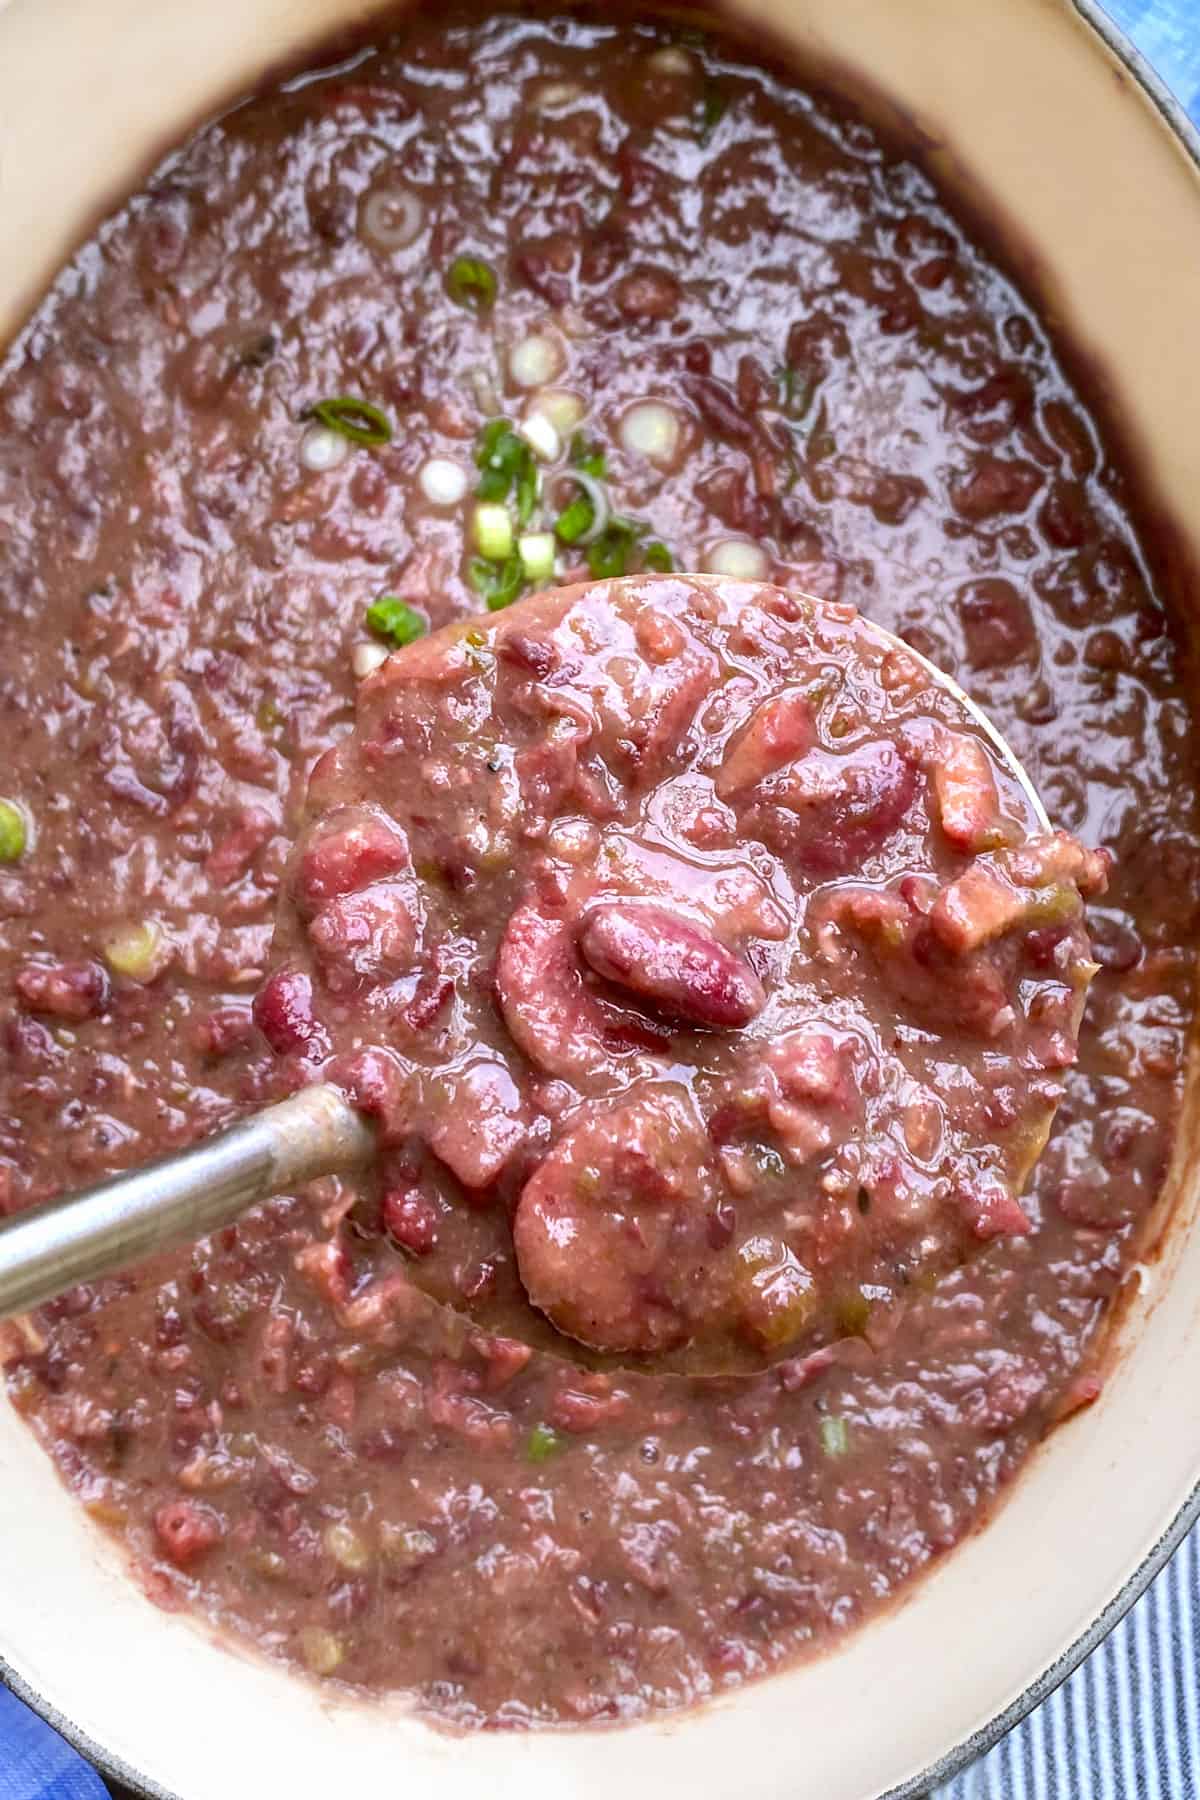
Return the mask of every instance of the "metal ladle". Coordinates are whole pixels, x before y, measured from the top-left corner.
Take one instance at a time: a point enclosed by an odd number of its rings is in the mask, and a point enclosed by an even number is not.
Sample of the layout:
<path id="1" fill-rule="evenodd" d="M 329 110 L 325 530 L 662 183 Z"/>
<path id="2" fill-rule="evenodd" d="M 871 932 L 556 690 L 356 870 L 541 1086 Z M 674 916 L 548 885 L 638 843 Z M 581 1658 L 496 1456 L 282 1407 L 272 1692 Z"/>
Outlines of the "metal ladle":
<path id="1" fill-rule="evenodd" d="M 249 1208 L 320 1177 L 347 1173 L 370 1162 L 375 1152 L 374 1130 L 333 1085 L 319 1082 L 240 1121 L 186 1151 L 158 1158 L 140 1169 L 116 1175 L 92 1187 L 31 1208 L 0 1225 L 0 1318 L 22 1314 L 80 1283 L 98 1279 L 167 1248 L 194 1240 L 233 1222 Z M 949 676 L 883 628 L 867 621 L 873 631 L 919 663 L 981 729 L 1022 791 L 1041 828 L 1050 824 L 1037 790 L 1010 745 L 985 714 Z M 559 1339 L 560 1348 L 588 1361 L 594 1360 L 569 1340 Z"/>

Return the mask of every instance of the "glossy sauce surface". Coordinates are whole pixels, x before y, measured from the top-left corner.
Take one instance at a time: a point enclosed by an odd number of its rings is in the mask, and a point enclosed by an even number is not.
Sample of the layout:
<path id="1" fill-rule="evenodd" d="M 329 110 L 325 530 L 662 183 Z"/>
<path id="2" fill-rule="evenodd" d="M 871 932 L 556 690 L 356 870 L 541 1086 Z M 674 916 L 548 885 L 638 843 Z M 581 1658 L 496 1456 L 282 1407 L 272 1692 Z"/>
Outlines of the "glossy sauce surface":
<path id="1" fill-rule="evenodd" d="M 730 48 L 627 26 L 442 18 L 417 23 L 356 67 L 250 103 L 194 139 L 83 251 L 8 356 L 0 383 L 0 714 L 24 851 L 0 868 L 0 1203 L 12 1210 L 192 1138 L 270 1091 L 273 1061 L 250 1016 L 309 770 L 349 726 L 367 606 L 389 592 L 434 626 L 474 611 L 505 565 L 473 570 L 479 435 L 499 411 L 518 424 L 537 394 L 568 392 L 604 458 L 602 503 L 629 526 L 605 542 L 635 570 L 656 543 L 682 568 L 741 567 L 852 602 L 947 667 L 992 713 L 1039 784 L 1055 823 L 1116 852 L 1114 882 L 1092 919 L 1100 964 L 1064 1106 L 1026 1204 L 1032 1225 L 914 1297 L 892 1331 L 850 1333 L 802 1367 L 714 1393 L 648 1377 L 584 1376 L 427 1315 L 392 1241 L 338 1185 L 279 1202 L 211 1243 L 42 1310 L 8 1351 L 8 1388 L 96 1519 L 120 1534 L 155 1597 L 202 1610 L 324 1679 L 413 1690 L 438 1717 L 465 1724 L 625 1718 L 691 1702 L 765 1671 L 863 1620 L 977 1524 L 1048 1424 L 1095 1391 L 1085 1355 L 1132 1260 L 1169 1156 L 1192 993 L 1197 876 L 1194 725 L 1170 621 L 1148 581 L 1118 469 L 1031 309 L 942 207 L 928 180 L 840 105 L 789 86 Z M 387 415 L 390 441 L 331 453 L 309 409 L 335 396 L 360 396 Z M 592 455 L 564 430 L 528 526 L 551 529 L 580 486 L 549 479 Z M 462 257 L 493 271 L 494 301 L 463 305 L 446 283 Z M 422 478 L 431 457 L 458 464 L 466 495 L 435 504 Z M 558 541 L 556 579 L 586 568 L 588 546 Z"/>
<path id="2" fill-rule="evenodd" d="M 1046 828 L 1034 801 L 961 697 L 908 649 L 841 602 L 821 602 L 764 584 L 659 574 L 551 591 L 409 645 L 361 684 L 355 730 L 315 768 L 268 979 L 254 1013 L 290 1081 L 339 1080 L 376 1121 L 381 1153 L 371 1221 L 408 1254 L 414 1281 L 492 1330 L 570 1356 L 578 1345 L 662 1369 L 741 1374 L 859 1332 L 888 1330 L 913 1285 L 932 1282 L 994 1238 L 1031 1230 L 1019 1194 L 1050 1129 L 1093 972 L 1082 897 L 1104 891 L 1108 858 Z"/>

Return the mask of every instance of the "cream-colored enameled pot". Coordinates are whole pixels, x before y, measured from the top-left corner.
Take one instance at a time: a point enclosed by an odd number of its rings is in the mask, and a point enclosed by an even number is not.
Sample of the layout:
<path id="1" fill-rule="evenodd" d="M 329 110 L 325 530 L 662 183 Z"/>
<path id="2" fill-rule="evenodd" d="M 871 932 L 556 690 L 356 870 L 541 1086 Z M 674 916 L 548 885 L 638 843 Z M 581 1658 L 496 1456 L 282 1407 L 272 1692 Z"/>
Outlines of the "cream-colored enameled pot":
<path id="1" fill-rule="evenodd" d="M 16 1416 L 0 1401 L 0 1654 L 18 1688 L 111 1771 L 148 1790 L 194 1800 L 403 1794 L 407 1800 L 525 1800 L 530 1793 L 604 1800 L 616 1792 L 717 1800 L 862 1800 L 918 1793 L 1040 1698 L 1133 1598 L 1200 1508 L 1200 1232 L 1194 1223 L 1200 1182 L 1185 1127 L 1171 1180 L 1175 1211 L 1161 1254 L 1139 1274 L 1122 1331 L 1126 1350 L 1100 1401 L 1053 1434 L 990 1527 L 960 1549 L 902 1605 L 829 1655 L 692 1714 L 624 1730 L 444 1736 L 403 1708 L 347 1705 L 215 1641 L 192 1621 L 160 1613 L 124 1575 Z M 941 175 L 1020 233 L 1022 272 L 1098 364 L 1129 438 L 1140 445 L 1163 507 L 1159 533 L 1182 582 L 1200 522 L 1200 145 L 1128 53 L 1062 0 L 739 0 L 733 10 L 811 62 L 852 70 L 930 145 Z M 0 344 L 11 334 L 81 235 L 176 136 L 327 30 L 371 16 L 370 0 L 0 0 Z"/>

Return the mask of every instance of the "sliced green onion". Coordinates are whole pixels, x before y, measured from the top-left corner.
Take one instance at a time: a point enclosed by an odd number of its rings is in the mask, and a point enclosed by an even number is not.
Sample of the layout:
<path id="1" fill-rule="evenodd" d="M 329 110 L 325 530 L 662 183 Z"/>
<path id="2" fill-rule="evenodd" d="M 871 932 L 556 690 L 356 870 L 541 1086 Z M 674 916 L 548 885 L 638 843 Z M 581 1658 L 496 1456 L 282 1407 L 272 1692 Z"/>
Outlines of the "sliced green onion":
<path id="1" fill-rule="evenodd" d="M 382 594 L 366 610 L 365 618 L 368 628 L 381 637 L 398 647 L 409 644 L 426 633 L 428 626 L 425 618 L 396 594 Z"/>
<path id="2" fill-rule="evenodd" d="M 475 462 L 481 473 L 477 489 L 479 500 L 493 502 L 505 500 L 516 487 L 518 521 L 523 524 L 531 517 L 538 493 L 538 473 L 532 449 L 506 420 L 498 419 L 489 423 L 482 432 L 475 453 Z"/>
<path id="3" fill-rule="evenodd" d="M 574 544 L 591 528 L 595 517 L 595 512 L 590 496 L 582 490 L 554 520 L 554 532 L 563 543 Z"/>
<path id="4" fill-rule="evenodd" d="M 526 1442 L 525 1453 L 528 1461 L 535 1464 L 543 1464 L 564 1448 L 564 1438 L 548 1425 L 538 1424 L 531 1429 Z"/>
<path id="5" fill-rule="evenodd" d="M 522 535 L 518 540 L 517 547 L 525 576 L 529 581 L 544 582 L 553 577 L 555 557 L 555 540 L 552 532 L 541 532 Z"/>
<path id="6" fill-rule="evenodd" d="M 837 1415 L 827 1415 L 822 1419 L 820 1427 L 821 1444 L 826 1455 L 836 1458 L 846 1455 L 849 1449 L 849 1432 L 845 1419 Z"/>
<path id="7" fill-rule="evenodd" d="M 378 406 L 355 396 L 339 396 L 314 403 L 308 413 L 328 429 L 356 444 L 367 447 L 379 447 L 390 442 L 393 436 L 393 427 L 388 417 Z"/>
<path id="8" fill-rule="evenodd" d="M 454 259 L 447 272 L 445 285 L 450 298 L 458 304 L 480 311 L 489 309 L 495 301 L 498 288 L 497 276 L 491 266 L 481 259 L 461 256 Z"/>
<path id="9" fill-rule="evenodd" d="M 590 573 L 598 579 L 609 579 L 625 575 L 629 570 L 636 548 L 637 540 L 645 531 L 645 527 L 629 520 L 614 519 L 587 549 L 587 560 Z"/>
<path id="10" fill-rule="evenodd" d="M 597 479 L 605 479 L 607 475 L 606 454 L 603 447 L 597 440 L 589 439 L 581 432 L 576 432 L 572 438 L 570 446 L 570 460 L 573 466 Z"/>
<path id="11" fill-rule="evenodd" d="M 531 411 L 518 427 L 520 434 L 539 460 L 547 463 L 556 461 L 561 454 L 561 438 L 551 421 L 543 412 Z"/>
<path id="12" fill-rule="evenodd" d="M 524 572 L 519 556 L 514 554 L 500 565 L 478 558 L 472 559 L 468 569 L 468 577 L 474 589 L 484 602 L 489 611 L 502 610 L 518 598 L 524 584 Z"/>
<path id="13" fill-rule="evenodd" d="M 27 847 L 28 833 L 25 815 L 19 806 L 7 799 L 0 799 L 0 863 L 10 864 L 19 861 Z"/>
<path id="14" fill-rule="evenodd" d="M 505 505 L 494 503 L 479 503 L 475 509 L 473 523 L 475 542 L 482 556 L 493 562 L 503 562 L 511 556 L 513 548 L 513 526 L 511 517 Z"/>
<path id="15" fill-rule="evenodd" d="M 527 524 L 532 515 L 537 499 L 539 488 L 539 482 L 536 466 L 532 459 L 518 471 L 516 490 L 517 514 L 520 525 Z"/>
<path id="16" fill-rule="evenodd" d="M 656 540 L 645 545 L 642 552 L 642 560 L 644 568 L 653 572 L 664 573 L 673 572 L 675 567 L 674 559 L 668 547 L 660 541 Z"/>

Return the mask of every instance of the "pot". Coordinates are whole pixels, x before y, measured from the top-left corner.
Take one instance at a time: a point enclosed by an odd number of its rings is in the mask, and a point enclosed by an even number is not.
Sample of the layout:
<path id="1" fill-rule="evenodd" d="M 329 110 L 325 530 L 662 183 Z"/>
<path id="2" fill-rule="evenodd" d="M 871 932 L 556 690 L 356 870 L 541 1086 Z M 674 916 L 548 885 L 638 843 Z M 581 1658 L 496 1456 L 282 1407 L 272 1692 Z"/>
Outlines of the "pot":
<path id="1" fill-rule="evenodd" d="M 897 1607 L 831 1653 L 703 1709 L 626 1730 L 453 1738 L 432 1730 L 401 1704 L 368 1707 L 335 1700 L 158 1610 L 127 1580 L 15 1413 L 0 1409 L 0 1540 L 6 1548 L 0 1653 L 12 1684 L 107 1771 L 150 1794 L 209 1800 L 286 1788 L 293 1800 L 317 1800 L 353 1785 L 456 1797 L 484 1790 L 499 1800 L 541 1790 L 597 1800 L 616 1791 L 862 1800 L 917 1794 L 981 1751 L 1061 1680 L 1136 1597 L 1200 1512 L 1200 1440 L 1193 1397 L 1200 1382 L 1200 1176 L 1193 1155 L 1200 1091 L 1194 1066 L 1156 1254 L 1136 1273 L 1119 1328 L 1122 1354 L 1099 1402 L 1056 1431 L 1034 1458 L 998 1516 Z M 1165 578 L 1180 592 L 1196 559 L 1195 497 L 1200 491 L 1200 361 L 1193 352 L 1200 296 L 1200 143 L 1160 87 L 1100 18 L 1061 0 L 930 0 L 918 10 L 883 0 L 739 0 L 732 11 L 816 68 L 836 71 L 893 124 L 920 138 L 942 179 L 1006 232 L 1024 277 L 1094 365 L 1115 421 L 1147 475 Z M 360 25 L 379 9 L 367 0 L 208 0 L 204 6 L 163 6 L 135 0 L 0 0 L 0 343 L 10 334 L 89 224 L 181 130 L 335 27 Z"/>

